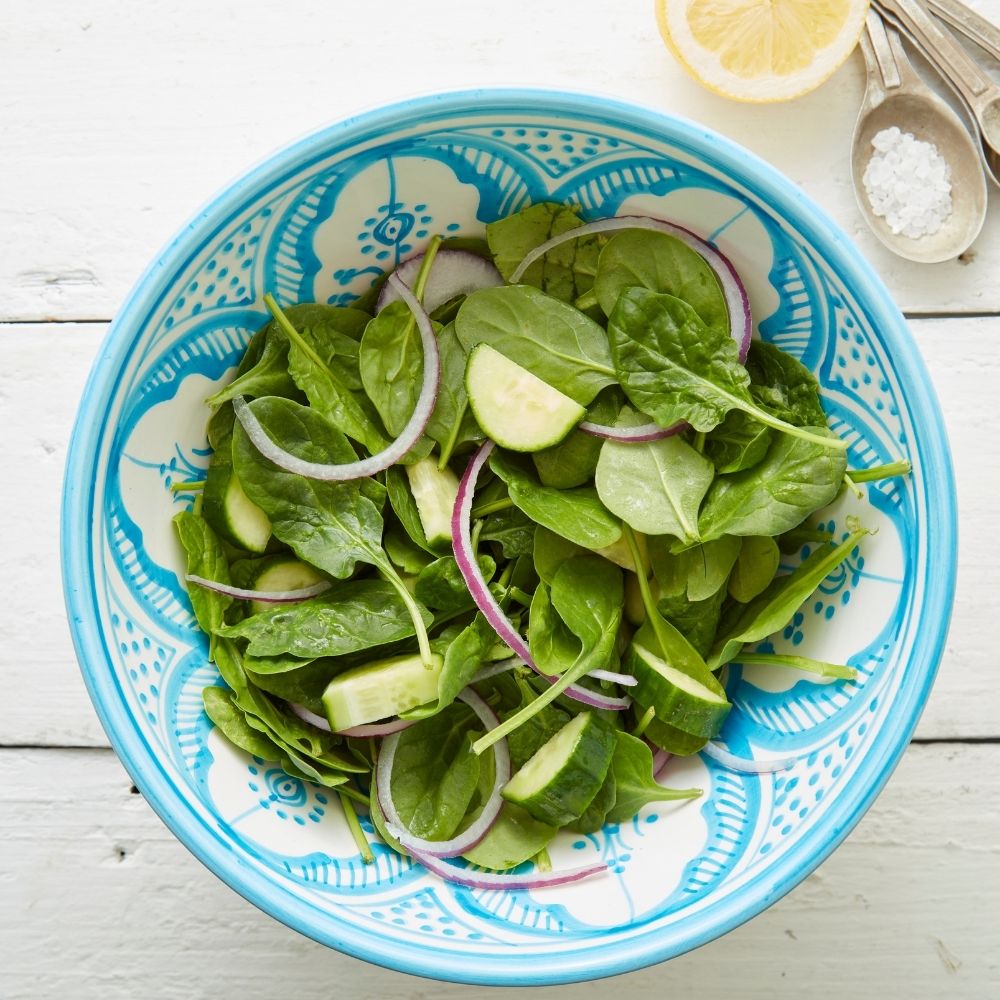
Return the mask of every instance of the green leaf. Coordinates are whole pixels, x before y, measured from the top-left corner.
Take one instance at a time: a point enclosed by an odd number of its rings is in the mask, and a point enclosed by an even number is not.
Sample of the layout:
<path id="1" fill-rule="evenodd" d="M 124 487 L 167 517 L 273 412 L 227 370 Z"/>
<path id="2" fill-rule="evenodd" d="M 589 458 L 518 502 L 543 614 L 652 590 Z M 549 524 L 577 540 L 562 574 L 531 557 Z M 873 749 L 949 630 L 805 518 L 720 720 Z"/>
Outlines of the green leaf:
<path id="1" fill-rule="evenodd" d="M 235 379 L 206 400 L 209 407 L 216 408 L 240 395 L 250 398 L 273 396 L 301 399 L 300 390 L 289 373 L 288 360 L 288 341 L 272 320 L 251 339 L 244 362 L 251 358 L 257 359 L 246 370 L 242 363 Z"/>
<path id="2" fill-rule="evenodd" d="M 438 559 L 422 569 L 417 577 L 414 593 L 416 598 L 426 606 L 436 611 L 450 611 L 471 607 L 472 601 L 468 587 L 453 556 L 446 556 Z M 492 579 L 497 564 L 489 554 L 480 553 L 477 560 L 485 581 Z"/>
<path id="3" fill-rule="evenodd" d="M 580 641 L 561 619 L 552 606 L 549 587 L 541 582 L 536 589 L 531 602 L 527 635 L 530 652 L 538 668 L 548 675 L 559 675 L 572 667 L 580 657 L 582 650 Z"/>
<path id="4" fill-rule="evenodd" d="M 281 469 L 262 456 L 249 440 L 240 425 L 234 432 L 234 464 L 247 496 L 267 513 L 276 537 L 291 547 L 298 557 L 341 580 L 352 574 L 358 562 L 389 569 L 389 561 L 381 546 L 383 522 L 379 506 L 363 493 L 360 480 L 340 483 L 310 479 Z M 315 462 L 352 462 L 355 454 L 343 434 L 312 409 L 284 399 L 268 397 L 249 404 L 267 434 L 296 457 Z"/>
<path id="5" fill-rule="evenodd" d="M 581 487 L 570 490 L 559 490 L 541 485 L 523 462 L 497 449 L 490 457 L 490 465 L 493 471 L 507 483 L 509 495 L 514 504 L 534 522 L 586 548 L 597 549 L 612 545 L 621 537 L 621 524 L 602 504 L 595 489 L 591 487 Z"/>
<path id="6" fill-rule="evenodd" d="M 824 426 L 827 420 L 822 404 L 818 382 L 811 372 L 796 358 L 770 343 L 753 340 L 745 364 L 751 380 L 750 394 L 758 405 L 779 419 L 797 426 Z"/>
<path id="7" fill-rule="evenodd" d="M 616 780 L 613 770 L 610 766 L 602 784 L 596 795 L 579 819 L 569 824 L 568 829 L 580 833 L 591 833 L 599 831 L 608 819 L 608 815 L 614 807 L 616 799 Z"/>
<path id="8" fill-rule="evenodd" d="M 399 435 L 409 420 L 420 392 L 423 375 L 423 352 L 421 339 L 409 307 L 402 300 L 389 304 L 368 323 L 361 341 L 359 358 L 361 379 L 367 394 L 374 404 L 390 436 L 394 438 Z"/>
<path id="9" fill-rule="evenodd" d="M 480 760 L 469 750 L 470 738 L 475 723 L 473 713 L 463 704 L 454 704 L 432 717 L 422 720 L 400 734 L 390 781 L 392 800 L 406 828 L 415 836 L 433 840 L 447 840 L 458 830 L 476 790 L 480 772 Z"/>
<path id="10" fill-rule="evenodd" d="M 565 560 L 577 555 L 585 554 L 585 549 L 540 525 L 535 531 L 534 537 L 533 554 L 534 565 L 540 579 L 547 584 L 551 584 L 556 572 Z"/>
<path id="11" fill-rule="evenodd" d="M 443 463 L 447 462 L 453 450 L 466 442 L 482 440 L 483 435 L 469 406 L 465 385 L 465 375 L 467 355 L 457 336 L 454 322 L 445 326 L 438 334 L 441 375 L 439 389 L 435 407 L 425 433 L 440 445 Z"/>
<path id="12" fill-rule="evenodd" d="M 180 544 L 186 553 L 186 573 L 224 584 L 230 584 L 228 564 L 221 542 L 203 518 L 190 511 L 183 511 L 174 516 L 173 521 Z M 223 625 L 226 611 L 233 602 L 232 598 L 192 583 L 187 585 L 189 597 L 198 625 L 210 637 L 210 654 L 214 659 L 216 642 L 214 636 L 215 631 Z"/>
<path id="13" fill-rule="evenodd" d="M 643 741 L 620 730 L 616 735 L 616 745 L 611 767 L 615 782 L 616 798 L 614 806 L 607 815 L 607 821 L 615 823 L 625 822 L 638 814 L 642 808 L 651 803 L 699 797 L 702 793 L 699 789 L 672 789 L 661 786 L 655 779 L 652 772 L 652 754 L 648 745 Z"/>
<path id="14" fill-rule="evenodd" d="M 728 592 L 736 600 L 742 603 L 748 603 L 764 591 L 773 579 L 780 565 L 780 552 L 777 544 L 773 538 L 766 536 L 747 536 L 743 541 L 742 547 L 728 582 Z"/>
<path id="15" fill-rule="evenodd" d="M 434 551 L 427 541 L 417 505 L 411 491 L 406 471 L 398 465 L 386 470 L 385 481 L 390 505 L 409 538 L 420 548 L 433 555 Z"/>
<path id="16" fill-rule="evenodd" d="M 601 439 L 574 428 L 565 439 L 557 444 L 532 454 L 532 458 L 540 480 L 544 485 L 559 489 L 569 489 L 586 484 L 594 477 L 602 444 Z M 616 388 L 610 388 L 602 391 L 588 409 L 586 419 L 597 424 L 612 425 L 618 416 L 622 403 L 620 391 Z"/>
<path id="17" fill-rule="evenodd" d="M 820 583 L 850 555 L 867 532 L 860 530 L 849 534 L 839 545 L 819 547 L 791 573 L 778 578 L 758 597 L 745 607 L 733 625 L 722 635 L 717 638 L 707 663 L 713 670 L 733 659 L 745 643 L 761 641 L 784 627 Z"/>
<path id="18" fill-rule="evenodd" d="M 757 421 L 741 410 L 731 410 L 720 425 L 707 436 L 705 444 L 705 455 L 712 460 L 717 472 L 721 474 L 739 472 L 754 466 L 764 458 L 772 441 L 775 432 Z"/>
<path id="19" fill-rule="evenodd" d="M 205 687 L 202 694 L 206 715 L 230 742 L 243 751 L 266 760 L 274 761 L 280 759 L 281 753 L 271 740 L 247 724 L 244 712 L 235 705 L 232 691 L 217 687 Z"/>
<path id="20" fill-rule="evenodd" d="M 684 552 L 683 556 L 687 569 L 686 591 L 688 599 L 693 602 L 698 602 L 708 599 L 721 589 L 724 589 L 744 543 L 741 538 L 728 535 L 693 547 Z"/>
<path id="21" fill-rule="evenodd" d="M 383 580 L 357 580 L 336 585 L 319 596 L 293 605 L 279 605 L 229 626 L 218 628 L 218 634 L 228 638 L 239 638 L 248 640 L 247 652 L 253 656 L 273 656 L 286 653 L 302 658 L 337 656 L 382 645 L 415 635 L 414 625 L 407 606 L 393 585 Z M 426 627 L 432 623 L 433 616 L 423 608 L 422 615 Z"/>
<path id="22" fill-rule="evenodd" d="M 438 705 L 442 707 L 453 702 L 461 691 L 468 685 L 472 678 L 489 660 L 497 640 L 496 633 L 482 614 L 477 614 L 474 620 L 456 636 L 448 646 L 438 684 Z"/>
<path id="23" fill-rule="evenodd" d="M 558 832 L 557 828 L 540 822 L 514 803 L 505 802 L 497 819 L 483 839 L 463 856 L 467 861 L 484 868 L 500 871 L 514 868 L 535 856 L 549 844 Z"/>
<path id="24" fill-rule="evenodd" d="M 720 588 L 716 593 L 701 601 L 692 602 L 685 594 L 661 597 L 657 604 L 657 613 L 678 630 L 703 659 L 707 656 L 714 641 L 719 624 L 723 605 L 727 592 L 724 588 Z"/>
<path id="25" fill-rule="evenodd" d="M 629 443 L 606 440 L 602 446 L 595 476 L 597 492 L 604 506 L 638 531 L 652 535 L 669 534 L 688 543 L 698 539 L 698 509 L 715 475 L 712 463 L 685 442 L 679 434 L 649 442 Z M 617 426 L 635 426 L 643 421 L 640 415 L 628 410 L 617 422 Z"/>
<path id="26" fill-rule="evenodd" d="M 515 214 L 486 225 L 487 238 L 496 266 L 507 282 L 528 252 L 553 237 L 582 225 L 578 207 L 543 202 L 526 207 Z M 529 267 L 520 280 L 522 284 L 536 286 L 552 296 L 566 302 L 571 302 L 592 289 L 601 243 L 600 237 L 592 235 L 569 241 L 555 248 Z"/>
<path id="27" fill-rule="evenodd" d="M 512 559 L 532 552 L 535 523 L 520 509 L 513 507 L 488 516 L 484 520 L 484 527 L 479 536 L 481 542 L 495 542 L 499 544 L 504 558 Z"/>
<path id="28" fill-rule="evenodd" d="M 724 535 L 778 535 L 797 526 L 815 511 L 829 504 L 839 492 L 846 467 L 846 454 L 842 451 L 806 440 L 778 434 L 761 463 L 741 472 L 717 478 L 706 496 L 700 519 L 700 531 L 705 540 Z M 823 428 L 815 428 L 818 435 L 830 434 Z"/>
<path id="29" fill-rule="evenodd" d="M 552 386 L 583 405 L 589 404 L 600 390 L 616 382 L 605 331 L 580 311 L 526 284 L 482 289 L 469 294 L 456 319 L 456 333 L 467 352 L 480 343 L 486 343 Z"/>
<path id="30" fill-rule="evenodd" d="M 706 325 L 729 333 L 730 321 L 724 296 L 717 277 L 703 257 L 676 237 L 665 233 L 640 230 L 627 230 L 614 235 L 601 251 L 594 285 L 598 300 L 606 315 L 611 315 L 620 295 L 626 288 L 639 287 L 655 292 L 672 294 L 690 305 Z"/>
<path id="31" fill-rule="evenodd" d="M 551 738 L 570 720 L 570 715 L 554 704 L 546 706 L 508 736 L 508 747 L 511 757 L 512 771 L 516 772 Z M 531 704 L 538 694 L 528 676 L 521 672 L 517 672 L 512 675 L 521 700 L 510 708 L 499 711 L 500 720 L 505 720 Z"/>
<path id="32" fill-rule="evenodd" d="M 614 644 L 623 609 L 624 599 L 624 586 L 622 570 L 603 558 L 593 555 L 580 555 L 567 560 L 556 573 L 549 592 L 553 608 L 572 633 L 580 639 L 585 651 L 610 650 Z"/>

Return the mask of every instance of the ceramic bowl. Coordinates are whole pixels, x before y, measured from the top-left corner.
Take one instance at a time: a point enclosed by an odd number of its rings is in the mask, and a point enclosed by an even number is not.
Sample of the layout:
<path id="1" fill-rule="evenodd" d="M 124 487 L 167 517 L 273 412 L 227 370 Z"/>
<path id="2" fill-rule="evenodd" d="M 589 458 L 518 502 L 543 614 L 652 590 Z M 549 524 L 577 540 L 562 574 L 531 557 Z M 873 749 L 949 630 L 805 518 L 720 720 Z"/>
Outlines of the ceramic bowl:
<path id="1" fill-rule="evenodd" d="M 187 847 L 232 888 L 284 923 L 333 948 L 396 969 L 445 980 L 497 984 L 553 984 L 623 973 L 675 956 L 723 934 L 779 899 L 830 854 L 869 807 L 902 754 L 929 693 L 948 625 L 955 567 L 955 501 L 945 433 L 928 377 L 904 322 L 880 281 L 842 232 L 788 180 L 753 155 L 693 123 L 599 97 L 524 90 L 490 90 L 430 96 L 390 106 L 325 128 L 273 155 L 209 202 L 147 269 L 113 323 L 87 384 L 69 454 L 63 513 L 64 574 L 69 616 L 84 677 L 109 738 L 143 795 Z M 840 539 L 852 514 L 876 531 L 801 609 L 773 646 L 855 666 L 858 680 L 820 683 L 794 671 L 733 669 L 727 683 L 735 706 L 721 737 L 743 756 L 794 756 L 791 768 L 775 775 L 740 775 L 699 757 L 675 761 L 670 783 L 707 789 L 702 801 L 651 808 L 594 836 L 563 836 L 551 852 L 557 868 L 603 858 L 612 868 L 606 877 L 553 889 L 499 893 L 447 885 L 392 852 L 379 848 L 375 865 L 363 865 L 330 794 L 231 748 L 202 713 L 201 688 L 219 681 L 192 617 L 169 519 L 193 498 L 170 484 L 200 478 L 207 463 L 205 399 L 237 362 L 250 336 L 266 319 L 261 296 L 271 290 L 280 301 L 348 303 L 434 234 L 482 234 L 484 224 L 542 198 L 577 203 L 587 217 L 650 213 L 685 225 L 719 246 L 746 280 L 758 333 L 799 357 L 819 377 L 832 429 L 850 442 L 850 464 L 864 467 L 906 457 L 914 464 L 912 476 L 864 486 L 864 503 L 848 495 L 828 511 L 828 526 Z"/>

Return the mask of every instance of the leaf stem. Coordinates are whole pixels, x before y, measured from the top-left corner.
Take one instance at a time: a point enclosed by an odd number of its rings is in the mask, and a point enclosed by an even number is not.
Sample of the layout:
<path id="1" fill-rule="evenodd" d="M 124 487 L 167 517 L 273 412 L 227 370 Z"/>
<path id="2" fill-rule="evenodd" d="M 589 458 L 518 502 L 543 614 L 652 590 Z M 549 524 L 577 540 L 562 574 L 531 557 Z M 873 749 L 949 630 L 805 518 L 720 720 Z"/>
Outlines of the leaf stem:
<path id="1" fill-rule="evenodd" d="M 655 707 L 652 706 L 646 710 L 633 731 L 632 735 L 639 739 L 642 736 L 655 717 Z"/>
<path id="2" fill-rule="evenodd" d="M 185 481 L 172 483 L 170 487 L 171 492 L 175 493 L 200 490 L 204 489 L 206 483 L 205 479 L 200 481 Z"/>
<path id="3" fill-rule="evenodd" d="M 835 436 L 828 436 L 814 433 L 804 428 L 790 424 L 773 416 L 762 409 L 745 404 L 738 407 L 758 421 L 780 432 L 809 441 L 829 449 L 847 451 L 848 442 Z"/>
<path id="4" fill-rule="evenodd" d="M 844 485 L 854 494 L 857 499 L 862 500 L 864 499 L 864 493 L 856 484 L 852 477 L 847 473 L 845 473 L 843 479 Z"/>
<path id="5" fill-rule="evenodd" d="M 804 656 L 763 653 L 741 653 L 733 658 L 733 662 L 745 665 L 764 665 L 788 667 L 816 674 L 821 676 L 852 680 L 857 678 L 857 671 L 853 668 L 845 665 L 816 660 Z"/>
<path id="6" fill-rule="evenodd" d="M 662 652 L 669 648 L 669 641 L 662 628 L 662 618 L 658 611 L 649 586 L 647 565 L 644 560 L 634 532 L 630 525 L 623 522 L 623 535 L 637 569 L 637 577 L 643 604 L 646 611 L 646 616 L 652 627 Z"/>
<path id="7" fill-rule="evenodd" d="M 543 848 L 534 856 L 534 862 L 538 871 L 543 873 L 552 871 L 552 865 L 550 856 L 548 852 L 547 848 Z"/>
<path id="8" fill-rule="evenodd" d="M 370 845 L 361 826 L 356 812 L 350 799 L 339 789 L 338 793 L 348 827 L 359 850 L 361 858 L 364 864 L 374 864 L 374 857 Z"/>
<path id="9" fill-rule="evenodd" d="M 417 603 L 394 568 L 386 561 L 384 565 L 379 566 L 380 573 L 395 589 L 404 603 L 410 615 L 413 622 L 421 660 L 429 670 L 432 666 L 433 662 L 428 635 Z"/>
<path id="10" fill-rule="evenodd" d="M 471 517 L 475 519 L 513 507 L 515 503 L 508 497 L 483 504 L 477 508 L 473 508 L 471 512 Z"/>
<path id="11" fill-rule="evenodd" d="M 695 434 L 692 445 L 699 454 L 703 454 L 705 445 L 706 436 L 706 432 L 702 431 L 695 432 Z"/>
<path id="12" fill-rule="evenodd" d="M 430 241 L 425 251 L 423 260 L 412 290 L 415 297 L 422 303 L 426 285 L 430 275 L 431 268 L 441 245 L 442 239 L 440 235 L 435 235 Z"/>
<path id="13" fill-rule="evenodd" d="M 583 311 L 599 304 L 597 296 L 593 287 L 575 299 L 573 304 L 576 309 Z"/>
<path id="14" fill-rule="evenodd" d="M 443 471 L 447 466 L 457 441 L 468 405 L 466 400 L 462 405 L 454 420 L 448 437 L 441 449 L 441 453 L 438 464 L 439 471 Z"/>
<path id="15" fill-rule="evenodd" d="M 328 367 L 292 324 L 271 293 L 265 293 L 264 298 L 264 303 L 275 320 L 291 342 L 308 357 L 311 362 L 322 371 L 333 377 Z"/>
<path id="16" fill-rule="evenodd" d="M 880 480 L 909 474 L 912 470 L 911 462 L 905 460 L 902 460 L 866 469 L 849 469 L 847 474 L 854 483 L 861 483 Z"/>

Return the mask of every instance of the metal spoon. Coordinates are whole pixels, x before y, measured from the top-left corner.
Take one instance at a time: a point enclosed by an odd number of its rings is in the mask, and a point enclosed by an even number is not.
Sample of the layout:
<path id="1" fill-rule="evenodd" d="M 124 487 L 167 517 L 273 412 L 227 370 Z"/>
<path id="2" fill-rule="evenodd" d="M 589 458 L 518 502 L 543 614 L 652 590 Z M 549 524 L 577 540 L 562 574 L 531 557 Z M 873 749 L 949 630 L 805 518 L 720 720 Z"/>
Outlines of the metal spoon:
<path id="1" fill-rule="evenodd" d="M 976 146 L 957 114 L 940 98 L 927 88 L 908 61 L 897 33 L 885 25 L 877 13 L 870 11 L 860 42 L 867 69 L 867 83 L 865 96 L 853 137 L 852 174 L 858 204 L 871 229 L 884 245 L 905 259 L 926 263 L 939 262 L 957 257 L 975 240 L 985 220 L 987 201 L 986 182 L 978 161 Z M 894 126 L 934 145 L 950 167 L 952 188 L 952 213 L 937 232 L 917 239 L 893 233 L 885 219 L 874 214 L 863 183 L 863 175 L 873 152 L 872 139 L 879 131 Z"/>
<path id="2" fill-rule="evenodd" d="M 995 60 L 1000 62 L 1000 29 L 959 0 L 925 0 L 925 5 L 928 10 L 951 27 L 979 46 Z"/>
<path id="3" fill-rule="evenodd" d="M 947 31 L 942 30 L 918 0 L 875 0 L 877 8 L 904 32 L 952 88 L 969 109 L 979 130 L 980 154 L 989 177 L 1000 186 L 1000 89 Z"/>

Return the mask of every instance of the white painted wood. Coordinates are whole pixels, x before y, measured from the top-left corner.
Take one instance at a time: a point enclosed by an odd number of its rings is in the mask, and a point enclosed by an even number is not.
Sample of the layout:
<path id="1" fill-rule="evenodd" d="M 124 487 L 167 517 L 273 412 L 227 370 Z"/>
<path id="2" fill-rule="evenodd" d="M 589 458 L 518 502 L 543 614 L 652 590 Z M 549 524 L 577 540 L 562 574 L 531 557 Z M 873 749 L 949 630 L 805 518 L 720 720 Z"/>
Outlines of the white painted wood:
<path id="1" fill-rule="evenodd" d="M 996 204 L 982 236 L 964 262 L 927 267 L 897 260 L 869 234 L 855 205 L 849 175 L 850 140 L 863 89 L 863 69 L 857 54 L 818 92 L 788 104 L 745 106 L 712 95 L 690 80 L 666 51 L 657 33 L 651 2 L 614 4 L 595 0 L 510 0 L 500 7 L 457 0 L 375 3 L 364 0 L 300 0 L 291 4 L 154 0 L 139 5 L 118 0 L 6 0 L 0 44 L 0 319 L 108 318 L 148 261 L 204 200 L 257 160 L 297 136 L 351 112 L 418 92 L 492 84 L 536 85 L 600 91 L 694 119 L 732 138 L 776 165 L 822 205 L 861 247 L 907 311 L 954 312 L 1000 310 L 1000 227 Z M 1000 20 L 1000 0 L 974 0 L 974 5 Z"/>
<path id="2" fill-rule="evenodd" d="M 514 998 L 517 991 L 442 985 L 382 970 L 316 945 L 267 917 L 209 874 L 167 831 L 141 797 L 129 793 L 129 780 L 110 751 L 7 751 L 0 753 L 0 989 L 5 1000 L 69 997 L 73 1000 L 190 1000 L 349 997 L 355 1000 Z M 912 746 L 883 794 L 849 840 L 800 887 L 747 925 L 693 954 L 613 981 L 541 990 L 540 997 L 586 999 L 618 994 L 763 1000 L 800 1000 L 804 996 L 858 1000 L 982 1000 L 1000 995 L 1000 788 L 994 778 L 1000 766 L 1000 746 L 930 746 Z"/>
<path id="3" fill-rule="evenodd" d="M 63 465 L 70 427 L 86 373 L 105 329 L 102 324 L 0 325 L 7 364 L 0 372 L 0 448 L 14 474 L 0 494 L 0 551 L 16 585 L 7 587 L 5 615 L 0 616 L 0 673 L 9 689 L 21 692 L 17 711 L 0 713 L 0 745 L 108 745 L 84 690 L 65 623 L 58 556 L 58 509 Z M 936 383 L 953 448 L 962 519 L 959 583 L 952 629 L 937 684 L 917 734 L 923 738 L 983 737 L 1000 734 L 995 706 L 1000 702 L 1000 673 L 994 667 L 996 596 L 1000 591 L 1000 537 L 993 526 L 1000 485 L 1000 444 L 993 412 L 983 401 L 994 398 L 1000 370 L 993 334 L 996 319 L 915 320 L 911 326 Z"/>

